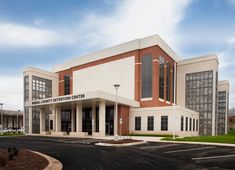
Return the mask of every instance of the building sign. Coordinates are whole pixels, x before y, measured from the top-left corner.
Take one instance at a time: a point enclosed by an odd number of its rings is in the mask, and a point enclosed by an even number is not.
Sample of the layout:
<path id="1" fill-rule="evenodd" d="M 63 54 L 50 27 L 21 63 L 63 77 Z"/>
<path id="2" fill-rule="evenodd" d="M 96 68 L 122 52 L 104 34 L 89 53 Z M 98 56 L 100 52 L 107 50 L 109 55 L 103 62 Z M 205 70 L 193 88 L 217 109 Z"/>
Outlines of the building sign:
<path id="1" fill-rule="evenodd" d="M 63 102 L 67 102 L 74 101 L 76 100 L 85 98 L 85 94 L 80 94 L 78 95 L 64 96 L 60 97 L 50 98 L 44 99 L 33 101 L 32 100 L 32 105 L 37 105 L 46 104 L 50 104 Z"/>

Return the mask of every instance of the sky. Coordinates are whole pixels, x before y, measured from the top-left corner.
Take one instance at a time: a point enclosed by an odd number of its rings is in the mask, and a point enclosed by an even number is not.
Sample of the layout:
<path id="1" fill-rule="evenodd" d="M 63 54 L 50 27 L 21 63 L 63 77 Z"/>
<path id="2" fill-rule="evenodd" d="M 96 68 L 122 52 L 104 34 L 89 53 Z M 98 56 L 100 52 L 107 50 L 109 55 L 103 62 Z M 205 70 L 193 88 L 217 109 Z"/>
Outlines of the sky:
<path id="1" fill-rule="evenodd" d="M 54 65 L 79 56 L 130 40 L 156 34 L 160 35 L 166 42 L 182 59 L 187 58 L 210 54 L 217 54 L 219 58 L 219 80 L 224 80 L 228 79 L 230 82 L 230 107 L 235 107 L 235 30 L 235 0 L 117 0 L 34 0 L 0 0 L 0 102 L 4 103 L 3 109 L 23 110 L 23 69 L 29 66 L 36 67 L 50 71 Z"/>

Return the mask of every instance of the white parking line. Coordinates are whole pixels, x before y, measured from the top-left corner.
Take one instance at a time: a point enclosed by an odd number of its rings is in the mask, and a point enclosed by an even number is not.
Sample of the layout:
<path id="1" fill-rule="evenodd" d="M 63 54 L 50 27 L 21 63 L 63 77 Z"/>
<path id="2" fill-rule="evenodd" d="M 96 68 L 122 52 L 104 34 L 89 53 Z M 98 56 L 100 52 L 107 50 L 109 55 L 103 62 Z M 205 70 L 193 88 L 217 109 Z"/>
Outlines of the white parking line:
<path id="1" fill-rule="evenodd" d="M 193 151 L 198 150 L 211 149 L 216 147 L 214 146 L 210 147 L 204 147 L 198 148 L 188 149 L 182 150 L 168 151 L 163 153 L 171 153 L 184 152 Z"/>
<path id="2" fill-rule="evenodd" d="M 157 149 L 167 147 L 179 145 L 180 144 L 168 144 L 168 145 L 154 146 L 144 146 L 139 149 Z"/>
<path id="3" fill-rule="evenodd" d="M 235 157 L 235 155 L 224 155 L 222 156 L 216 156 L 206 157 L 192 158 L 192 160 L 197 160 L 210 159 L 215 159 L 222 158 Z"/>

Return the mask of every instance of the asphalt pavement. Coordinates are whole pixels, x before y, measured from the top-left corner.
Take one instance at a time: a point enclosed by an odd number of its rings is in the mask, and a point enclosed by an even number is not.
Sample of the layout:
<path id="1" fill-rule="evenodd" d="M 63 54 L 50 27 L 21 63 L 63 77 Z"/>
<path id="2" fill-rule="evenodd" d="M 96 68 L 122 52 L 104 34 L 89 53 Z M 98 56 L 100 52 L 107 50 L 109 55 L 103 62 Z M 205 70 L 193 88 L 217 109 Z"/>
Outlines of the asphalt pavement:
<path id="1" fill-rule="evenodd" d="M 13 146 L 19 148 L 35 150 L 53 157 L 61 161 L 65 170 L 157 170 L 155 169 L 164 170 L 184 170 L 188 169 L 192 170 L 197 169 L 235 169 L 235 148 L 233 147 L 212 146 L 204 145 L 183 144 L 163 143 L 158 143 L 154 142 L 143 145 L 127 147 L 109 147 L 95 146 L 94 143 L 102 141 L 102 140 L 93 139 L 69 138 L 71 139 L 61 138 L 44 137 L 30 136 L 23 136 L 19 137 L 0 137 L 0 148 L 5 148 Z"/>

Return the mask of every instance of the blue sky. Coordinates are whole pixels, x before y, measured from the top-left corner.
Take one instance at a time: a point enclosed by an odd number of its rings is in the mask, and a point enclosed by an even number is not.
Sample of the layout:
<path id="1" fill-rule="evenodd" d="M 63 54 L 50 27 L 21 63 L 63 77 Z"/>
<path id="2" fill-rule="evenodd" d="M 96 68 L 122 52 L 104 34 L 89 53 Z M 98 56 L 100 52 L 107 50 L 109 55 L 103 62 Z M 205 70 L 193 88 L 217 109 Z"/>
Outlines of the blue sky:
<path id="1" fill-rule="evenodd" d="M 235 107 L 235 88 L 233 88 L 235 81 L 235 71 L 233 68 L 235 64 L 235 0 L 182 0 L 178 1 L 172 0 L 121 0 L 117 1 L 107 0 L 72 0 L 68 1 L 62 0 L 23 0 L 19 1 L 15 0 L 0 0 L 0 101 L 5 103 L 4 108 L 11 109 L 23 109 L 23 95 L 22 71 L 24 67 L 31 66 L 38 67 L 43 69 L 50 70 L 53 66 L 69 59 L 75 57 L 133 39 L 139 38 L 153 34 L 159 34 L 173 49 L 181 58 L 186 58 L 214 53 L 216 53 L 220 59 L 219 80 L 229 79 L 231 87 L 230 107 Z"/>

